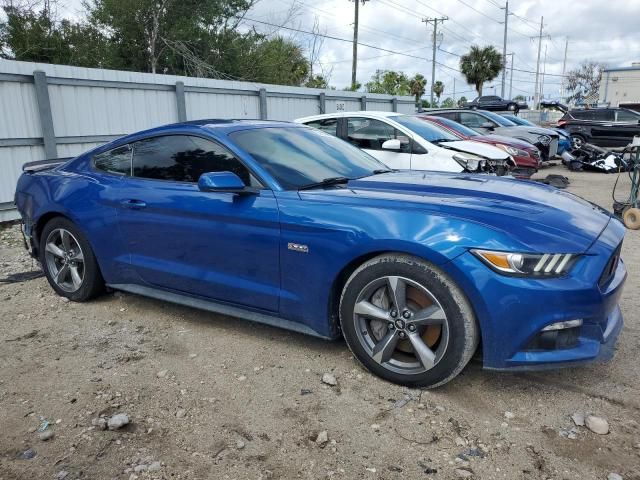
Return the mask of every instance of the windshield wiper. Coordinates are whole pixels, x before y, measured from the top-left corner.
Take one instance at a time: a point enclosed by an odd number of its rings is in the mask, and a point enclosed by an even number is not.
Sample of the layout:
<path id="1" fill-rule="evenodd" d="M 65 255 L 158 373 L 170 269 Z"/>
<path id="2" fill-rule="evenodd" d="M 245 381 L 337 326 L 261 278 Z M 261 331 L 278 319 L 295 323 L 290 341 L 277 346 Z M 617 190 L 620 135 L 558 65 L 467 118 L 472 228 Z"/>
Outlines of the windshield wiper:
<path id="1" fill-rule="evenodd" d="M 323 179 L 322 181 L 304 185 L 298 188 L 298 190 L 305 190 L 330 186 L 348 183 L 350 179 L 346 177 L 341 176 L 337 177 L 331 177 Z"/>

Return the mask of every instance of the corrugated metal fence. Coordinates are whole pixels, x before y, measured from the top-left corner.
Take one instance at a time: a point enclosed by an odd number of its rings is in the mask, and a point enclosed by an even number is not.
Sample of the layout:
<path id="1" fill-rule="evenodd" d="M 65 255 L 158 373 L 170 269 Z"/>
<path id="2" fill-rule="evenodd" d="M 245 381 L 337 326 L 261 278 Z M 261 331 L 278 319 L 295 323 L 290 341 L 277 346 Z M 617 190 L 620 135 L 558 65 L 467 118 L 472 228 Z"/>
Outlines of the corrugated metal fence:
<path id="1" fill-rule="evenodd" d="M 121 71 L 93 69 L 46 64 L 0 60 L 0 222 L 16 218 L 13 201 L 16 182 L 24 163 L 49 158 L 74 156 L 125 134 L 173 122 L 205 118 L 250 118 L 289 120 L 308 115 L 343 110 L 379 110 L 409 113 L 414 111 L 414 98 L 331 90 L 315 89 Z"/>

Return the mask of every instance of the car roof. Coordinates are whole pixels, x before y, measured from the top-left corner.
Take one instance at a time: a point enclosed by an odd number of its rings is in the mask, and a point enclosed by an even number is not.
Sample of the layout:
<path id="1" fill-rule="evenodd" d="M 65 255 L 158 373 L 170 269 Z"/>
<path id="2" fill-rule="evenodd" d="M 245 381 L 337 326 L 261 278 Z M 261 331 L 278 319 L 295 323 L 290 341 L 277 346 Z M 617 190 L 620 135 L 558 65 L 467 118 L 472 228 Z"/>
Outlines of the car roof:
<path id="1" fill-rule="evenodd" d="M 349 111 L 329 113 L 309 116 L 295 119 L 294 122 L 301 123 L 310 121 L 334 118 L 339 118 L 357 115 L 370 118 L 387 118 L 404 115 L 406 114 L 400 112 L 380 111 Z"/>

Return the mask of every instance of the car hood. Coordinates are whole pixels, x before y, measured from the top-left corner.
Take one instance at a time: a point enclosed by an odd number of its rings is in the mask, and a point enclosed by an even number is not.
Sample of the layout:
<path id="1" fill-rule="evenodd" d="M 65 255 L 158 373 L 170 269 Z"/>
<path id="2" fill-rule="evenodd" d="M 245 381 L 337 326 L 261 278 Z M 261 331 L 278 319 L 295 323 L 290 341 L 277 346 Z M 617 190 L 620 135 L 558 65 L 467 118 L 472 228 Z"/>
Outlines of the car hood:
<path id="1" fill-rule="evenodd" d="M 540 135 L 547 135 L 553 138 L 559 137 L 558 136 L 557 132 L 553 131 L 553 130 L 541 127 L 527 126 L 524 125 L 520 126 L 512 127 L 528 131 L 530 133 Z"/>
<path id="2" fill-rule="evenodd" d="M 450 141 L 437 143 L 440 147 L 461 152 L 470 153 L 484 157 L 493 160 L 502 160 L 507 159 L 509 155 L 505 151 L 493 146 L 470 140 L 460 140 L 456 141 Z"/>
<path id="3" fill-rule="evenodd" d="M 517 148 L 525 150 L 538 149 L 530 143 L 510 137 L 499 135 L 492 135 L 480 135 L 472 138 L 475 140 L 488 142 L 495 143 L 500 143 Z"/>
<path id="4" fill-rule="evenodd" d="M 505 238 L 519 242 L 526 251 L 550 253 L 581 253 L 586 251 L 607 225 L 611 218 L 608 212 L 572 194 L 539 183 L 485 175 L 457 174 L 415 171 L 396 171 L 350 181 L 346 189 L 338 189 L 331 191 L 335 195 L 350 197 L 350 201 L 396 210 L 400 216 L 405 209 L 420 209 L 432 214 L 448 218 L 457 218 L 482 224 L 499 233 Z M 496 236 L 496 249 L 500 247 Z"/>

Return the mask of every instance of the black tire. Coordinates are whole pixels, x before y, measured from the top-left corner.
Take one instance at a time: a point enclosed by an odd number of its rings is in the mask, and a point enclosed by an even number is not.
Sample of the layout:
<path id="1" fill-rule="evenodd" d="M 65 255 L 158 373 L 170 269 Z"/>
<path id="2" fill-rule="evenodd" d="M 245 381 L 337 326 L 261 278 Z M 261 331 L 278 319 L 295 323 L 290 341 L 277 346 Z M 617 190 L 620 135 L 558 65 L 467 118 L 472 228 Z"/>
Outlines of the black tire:
<path id="1" fill-rule="evenodd" d="M 507 105 L 507 109 L 508 111 L 517 112 L 518 108 L 516 104 L 512 103 L 511 103 Z"/>
<path id="2" fill-rule="evenodd" d="M 586 138 L 582 135 L 578 134 L 571 134 L 570 137 L 573 149 L 577 149 L 579 148 L 587 142 Z"/>
<path id="3" fill-rule="evenodd" d="M 339 307 L 341 326 L 347 344 L 354 355 L 368 370 L 386 380 L 406 386 L 435 388 L 448 382 L 460 373 L 472 357 L 479 343 L 480 334 L 473 310 L 466 297 L 456 284 L 440 269 L 418 258 L 402 254 L 385 254 L 367 261 L 352 274 L 344 286 Z M 414 339 L 406 328 L 392 325 L 393 321 L 364 319 L 367 315 L 356 314 L 356 302 L 361 311 L 362 296 L 370 287 L 388 276 L 392 278 L 402 278 L 405 283 L 405 304 L 409 306 L 409 291 L 418 287 L 429 291 L 429 306 L 420 306 L 422 310 L 413 312 L 414 319 L 429 308 L 435 308 L 445 316 L 446 340 L 445 345 L 445 325 L 440 326 L 440 337 L 431 345 L 427 345 L 435 357 L 433 366 L 427 367 L 416 353 Z M 406 332 L 404 337 L 393 344 L 393 357 L 388 360 L 374 360 L 375 353 L 378 348 L 394 331 L 399 335 Z M 371 326 L 374 321 L 384 325 L 383 331 L 367 330 L 362 323 L 368 321 Z M 413 333 L 427 343 L 428 329 L 433 327 L 427 326 Z M 391 292 L 389 286 L 379 288 L 371 299 L 380 298 L 380 291 Z M 401 370 L 402 361 L 407 365 L 419 365 L 411 369 Z M 395 313 L 392 303 L 388 303 L 390 315 Z M 395 322 L 403 319 L 396 313 Z"/>
<path id="4" fill-rule="evenodd" d="M 84 235 L 74 223 L 63 217 L 55 217 L 46 223 L 40 234 L 39 256 L 44 273 L 52 288 L 60 295 L 76 302 L 83 302 L 93 298 L 104 291 L 104 281 L 91 246 Z M 47 241 L 62 231 L 70 233 L 76 253 L 76 257 L 67 256 L 63 261 L 57 256 L 47 253 Z M 75 288 L 75 282 L 70 278 L 72 274 L 68 273 L 69 281 L 69 288 L 64 288 L 54 279 L 56 264 L 63 267 L 65 261 L 69 261 L 75 265 L 77 259 L 77 265 L 82 264 L 81 270 L 82 276 L 79 287 Z M 79 260 L 78 249 L 79 245 L 82 261 Z M 56 260 L 54 264 L 51 263 L 54 256 Z"/>
<path id="5" fill-rule="evenodd" d="M 478 107 L 475 105 L 473 105 L 469 107 L 471 108 L 469 109 L 473 110 L 477 110 Z"/>

